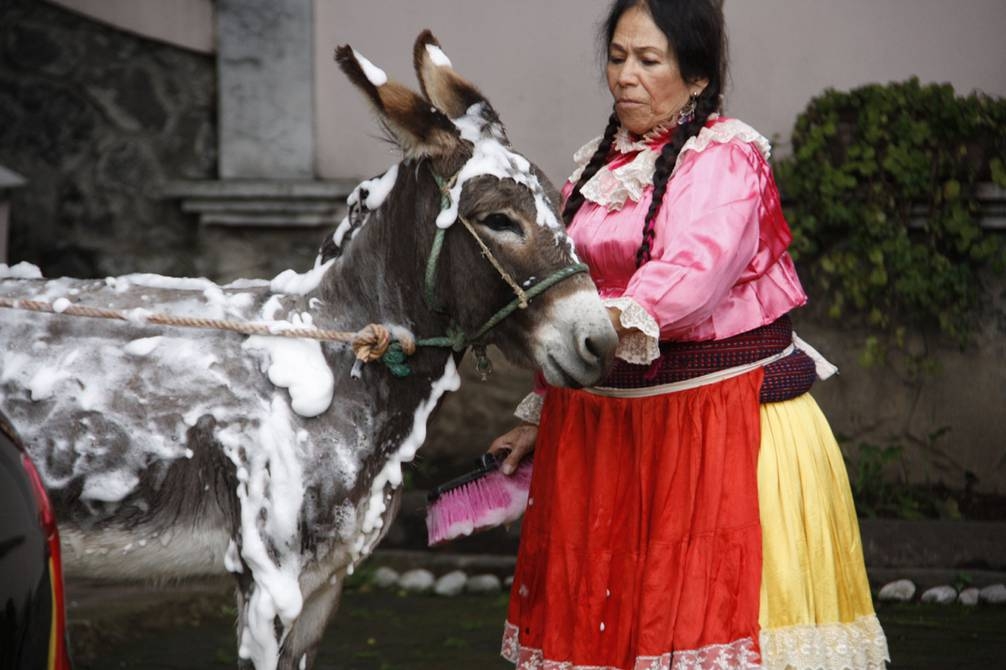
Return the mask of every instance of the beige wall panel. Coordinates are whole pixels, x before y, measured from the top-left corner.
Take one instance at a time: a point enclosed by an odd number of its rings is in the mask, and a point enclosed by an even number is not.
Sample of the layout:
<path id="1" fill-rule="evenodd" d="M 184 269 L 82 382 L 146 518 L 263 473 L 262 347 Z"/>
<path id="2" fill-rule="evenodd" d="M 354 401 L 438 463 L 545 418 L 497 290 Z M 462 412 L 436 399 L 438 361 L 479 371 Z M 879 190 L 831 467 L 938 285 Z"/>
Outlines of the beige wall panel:
<path id="1" fill-rule="evenodd" d="M 745 119 L 768 136 L 779 135 L 784 144 L 778 148 L 784 152 L 795 118 L 813 96 L 828 87 L 845 89 L 872 82 L 900 81 L 916 75 L 923 82 L 951 82 L 960 93 L 978 89 L 1000 96 L 1006 95 L 1006 0 L 840 0 L 727 0 L 725 8 L 731 40 L 733 85 L 728 92 L 728 113 Z"/>
<path id="2" fill-rule="evenodd" d="M 480 0 L 432 0 L 414 3 L 397 0 L 316 0 L 316 50 L 318 170 L 322 177 L 363 177 L 385 170 L 398 154 L 375 138 L 380 133 L 364 97 L 348 83 L 331 58 L 336 44 L 349 43 L 395 79 L 418 88 L 412 69 L 412 43 L 422 29 L 429 27 L 440 40 L 456 69 L 479 87 L 493 103 L 507 127 L 514 146 L 540 165 L 553 180 L 563 180 L 571 170 L 571 154 L 577 147 L 603 130 L 609 109 L 600 74 L 600 63 L 596 48 L 595 27 L 607 3 L 600 0 L 553 1 L 525 0 L 491 3 Z"/>
<path id="3" fill-rule="evenodd" d="M 381 171 L 394 159 L 394 154 L 371 137 L 377 133 L 364 101 L 341 76 L 331 59 L 335 44 L 350 42 L 396 79 L 413 83 L 410 52 L 413 38 L 425 26 L 436 32 L 458 69 L 480 86 L 498 108 L 516 146 L 538 162 L 554 181 L 564 179 L 570 171 L 572 151 L 602 130 L 609 109 L 596 48 L 596 27 L 609 3 L 599 0 L 515 0 L 505 3 L 447 0 L 407 3 L 396 0 L 317 0 L 318 173 L 324 177 L 362 177 Z M 902 80 L 916 74 L 924 81 L 950 81 L 961 92 L 979 88 L 996 95 L 1006 95 L 1006 0 L 967 0 L 957 3 L 939 0 L 727 0 L 726 9 L 732 56 L 732 85 L 728 88 L 727 113 L 741 117 L 769 136 L 779 136 L 783 152 L 796 116 L 810 98 L 827 87 L 846 88 L 874 81 Z"/>

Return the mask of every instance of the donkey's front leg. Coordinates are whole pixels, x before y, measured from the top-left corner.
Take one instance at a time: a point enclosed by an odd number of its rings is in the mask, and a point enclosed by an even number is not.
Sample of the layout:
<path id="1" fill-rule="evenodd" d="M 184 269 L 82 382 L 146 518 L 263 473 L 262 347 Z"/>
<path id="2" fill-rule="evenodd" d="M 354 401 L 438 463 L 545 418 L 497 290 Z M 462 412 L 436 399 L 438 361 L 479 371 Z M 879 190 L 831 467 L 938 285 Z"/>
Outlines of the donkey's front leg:
<path id="1" fill-rule="evenodd" d="M 330 616 L 337 610 L 340 600 L 343 582 L 342 576 L 333 576 L 306 596 L 301 614 L 293 624 L 282 646 L 279 666 L 279 670 L 305 670 L 313 666 L 323 634 Z"/>
<path id="2" fill-rule="evenodd" d="M 313 572 L 305 585 L 303 576 L 300 587 L 304 600 L 299 613 L 283 622 L 268 602 L 263 601 L 261 588 L 246 571 L 238 574 L 237 603 L 238 607 L 237 634 L 239 649 L 238 670 L 305 670 L 311 667 L 328 618 L 337 606 L 342 584 L 341 578 L 328 578 Z"/>
<path id="3" fill-rule="evenodd" d="M 239 652 L 238 657 L 238 670 L 258 670 L 253 660 L 247 657 L 242 657 L 241 653 L 242 641 L 248 630 L 249 603 L 252 590 L 256 587 L 245 565 L 244 571 L 235 575 L 237 583 L 236 594 L 237 615 L 236 626 L 236 635 Z"/>
<path id="4" fill-rule="evenodd" d="M 243 658 L 240 652 L 241 642 L 247 628 L 247 623 L 248 607 L 251 583 L 251 579 L 244 579 L 242 575 L 238 575 L 236 593 L 237 616 L 236 625 L 236 635 L 239 652 L 237 666 L 239 670 L 256 670 L 254 662 L 249 658 Z"/>

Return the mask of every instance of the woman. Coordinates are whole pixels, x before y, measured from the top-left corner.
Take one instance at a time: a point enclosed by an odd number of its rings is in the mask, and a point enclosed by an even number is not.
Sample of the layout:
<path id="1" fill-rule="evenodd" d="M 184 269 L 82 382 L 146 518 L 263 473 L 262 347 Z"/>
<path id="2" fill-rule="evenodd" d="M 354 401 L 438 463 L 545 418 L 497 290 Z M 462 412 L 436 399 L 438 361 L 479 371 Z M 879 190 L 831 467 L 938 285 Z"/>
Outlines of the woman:
<path id="1" fill-rule="evenodd" d="M 807 301 L 786 250 L 791 238 L 768 165 L 768 142 L 746 124 L 717 116 L 725 79 L 725 42 L 722 11 L 712 0 L 617 0 L 605 25 L 608 83 L 615 109 L 603 136 L 577 152 L 578 168 L 564 188 L 564 214 L 571 234 L 608 307 L 621 340 L 614 369 L 599 389 L 540 389 L 517 408 L 525 423 L 495 441 L 489 451 L 510 450 L 505 473 L 534 447 L 535 467 L 503 643 L 503 655 L 522 669 L 817 668 L 883 668 L 888 656 L 884 635 L 874 615 L 846 473 L 831 431 L 808 391 L 816 363 L 795 344 L 787 313 Z"/>

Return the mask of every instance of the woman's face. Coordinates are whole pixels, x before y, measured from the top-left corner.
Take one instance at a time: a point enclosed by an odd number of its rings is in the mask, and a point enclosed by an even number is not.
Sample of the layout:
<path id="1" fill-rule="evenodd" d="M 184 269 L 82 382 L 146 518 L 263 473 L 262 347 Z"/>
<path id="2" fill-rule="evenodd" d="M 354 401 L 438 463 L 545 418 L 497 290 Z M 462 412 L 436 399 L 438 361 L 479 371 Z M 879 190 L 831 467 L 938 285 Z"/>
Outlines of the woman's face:
<path id="1" fill-rule="evenodd" d="M 705 88 L 705 82 L 686 83 L 681 76 L 674 54 L 663 31 L 655 24 L 645 6 L 638 5 L 626 11 L 619 19 L 609 46 L 606 72 L 608 85 L 615 102 L 615 110 L 621 124 L 630 131 L 638 135 L 644 134 L 659 124 L 669 121 L 684 107 L 693 92 L 699 93 Z"/>

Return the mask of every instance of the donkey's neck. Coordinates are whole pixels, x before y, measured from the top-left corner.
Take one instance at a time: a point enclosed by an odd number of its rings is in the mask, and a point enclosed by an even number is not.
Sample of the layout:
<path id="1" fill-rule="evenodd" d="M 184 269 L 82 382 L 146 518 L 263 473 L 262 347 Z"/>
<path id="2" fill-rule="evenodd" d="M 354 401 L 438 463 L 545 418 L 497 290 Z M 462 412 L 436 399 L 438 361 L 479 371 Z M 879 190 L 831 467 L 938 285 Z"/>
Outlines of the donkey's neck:
<path id="1" fill-rule="evenodd" d="M 436 228 L 435 220 L 439 210 L 439 194 L 420 187 L 418 181 L 420 173 L 412 163 L 403 163 L 399 168 L 395 187 L 380 206 L 367 214 L 366 221 L 350 239 L 345 240 L 340 255 L 329 269 L 317 291 L 317 295 L 333 312 L 333 319 L 345 327 L 354 328 L 373 322 L 405 327 L 421 338 L 443 329 L 443 317 L 429 309 L 424 298 L 424 284 L 426 265 Z"/>
<path id="2" fill-rule="evenodd" d="M 366 213 L 364 221 L 352 233 L 343 235 L 336 256 L 317 289 L 306 298 L 318 298 L 322 304 L 314 311 L 317 324 L 323 327 L 354 331 L 372 323 L 389 326 L 396 337 L 395 327 L 406 329 L 417 339 L 446 335 L 449 319 L 427 307 L 424 295 L 426 263 L 436 231 L 435 219 L 440 210 L 440 193 L 426 166 L 405 162 L 398 166 L 395 183 L 382 202 Z M 410 413 L 428 399 L 431 383 L 443 376 L 452 352 L 447 348 L 421 347 L 407 360 L 413 374 L 403 379 L 392 378 L 379 362 L 365 367 L 362 380 L 347 380 L 346 394 L 368 396 L 375 407 L 387 406 L 390 401 L 400 411 Z M 346 347 L 343 351 L 344 360 L 336 365 L 348 371 L 352 363 L 352 353 Z"/>
<path id="3" fill-rule="evenodd" d="M 371 322 L 407 328 L 417 338 L 443 334 L 446 319 L 428 308 L 424 299 L 424 275 L 426 259 L 435 233 L 435 218 L 439 210 L 439 192 L 416 182 L 424 177 L 412 164 L 401 164 L 395 187 L 352 236 L 344 235 L 339 252 L 313 297 L 319 298 L 339 329 L 357 329 Z M 367 432 L 364 443 L 375 445 L 362 466 L 367 475 L 357 479 L 368 488 L 353 495 L 369 498 L 367 518 L 363 528 L 368 544 L 377 541 L 381 534 L 378 519 L 384 507 L 385 484 L 399 485 L 402 463 L 410 461 L 425 438 L 428 417 L 445 391 L 456 389 L 459 382 L 451 350 L 442 348 L 420 348 L 407 362 L 413 373 L 404 378 L 396 378 L 378 362 L 365 366 L 360 379 L 351 379 L 346 373 L 351 355 L 347 350 L 336 374 L 337 391 L 344 404 L 335 419 L 337 431 L 352 439 Z"/>

